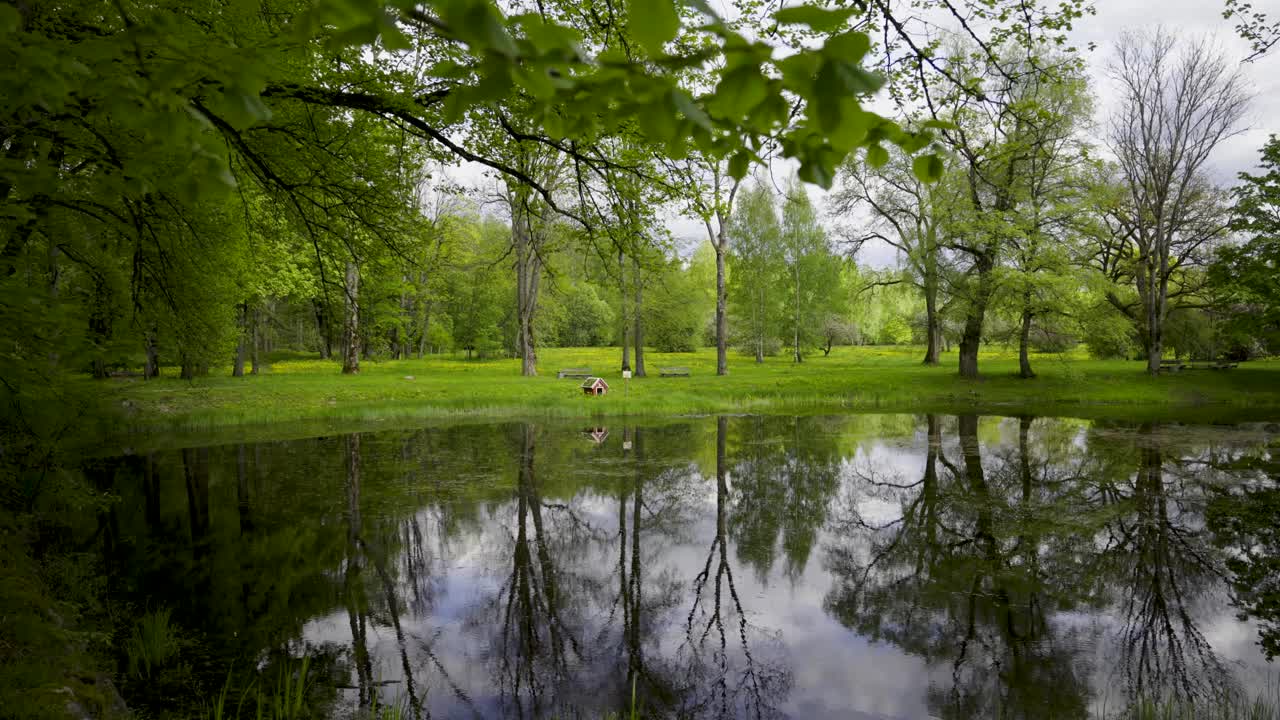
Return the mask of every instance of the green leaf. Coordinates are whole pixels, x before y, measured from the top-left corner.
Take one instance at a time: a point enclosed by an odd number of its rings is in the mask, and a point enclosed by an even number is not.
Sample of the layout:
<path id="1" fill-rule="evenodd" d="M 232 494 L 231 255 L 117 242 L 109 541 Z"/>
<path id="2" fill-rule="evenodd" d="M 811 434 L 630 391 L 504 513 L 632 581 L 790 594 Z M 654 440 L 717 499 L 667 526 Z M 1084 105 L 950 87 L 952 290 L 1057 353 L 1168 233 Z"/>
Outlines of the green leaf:
<path id="1" fill-rule="evenodd" d="M 687 118 L 699 126 L 709 131 L 714 129 L 710 118 L 696 103 L 688 93 L 678 88 L 671 90 L 671 97 L 677 109 Z"/>
<path id="2" fill-rule="evenodd" d="M 768 95 L 768 84 L 758 67 L 753 65 L 743 65 L 725 74 L 717 86 L 713 101 L 725 116 L 736 120 L 746 115 Z"/>
<path id="3" fill-rule="evenodd" d="M 824 63 L 816 75 L 813 95 L 810 99 L 811 107 L 810 113 L 814 115 L 821 130 L 827 133 L 835 132 L 841 126 L 844 107 L 843 102 L 850 94 L 844 86 L 835 67 L 836 63 L 828 61 Z"/>
<path id="4" fill-rule="evenodd" d="M 922 128 L 949 130 L 958 130 L 959 126 L 953 122 L 937 119 L 931 119 L 922 124 Z"/>
<path id="5" fill-rule="evenodd" d="M 546 72 L 540 68 L 535 67 L 515 66 L 515 78 L 518 83 L 537 99 L 545 100 L 549 99 L 555 95 L 555 88 Z"/>
<path id="6" fill-rule="evenodd" d="M 806 25 L 817 32 L 830 32 L 842 26 L 848 18 L 860 11 L 857 7 L 834 9 L 821 8 L 814 5 L 801 5 L 780 10 L 773 15 L 778 23 L 786 25 L 793 24 Z"/>
<path id="7" fill-rule="evenodd" d="M 545 132 L 552 138 L 558 140 L 562 139 L 566 136 L 564 120 L 561 115 L 553 109 L 549 109 L 543 116 L 542 126 Z"/>
<path id="8" fill-rule="evenodd" d="M 679 29 L 680 21 L 674 0 L 628 0 L 628 11 L 627 22 L 629 31 L 651 56 L 662 55 L 666 43 L 674 39 Z"/>
<path id="9" fill-rule="evenodd" d="M 647 138 L 654 142 L 665 143 L 677 132 L 679 119 L 675 114 L 673 110 L 663 105 L 639 109 L 636 115 L 637 122 Z"/>
<path id="10" fill-rule="evenodd" d="M 801 167 L 798 172 L 798 177 L 802 180 L 819 186 L 828 190 L 832 185 L 834 178 L 836 156 L 828 150 L 818 147 L 813 147 L 800 154 Z"/>
<path id="11" fill-rule="evenodd" d="M 740 150 L 729 158 L 728 169 L 729 175 L 736 180 L 740 180 L 745 177 L 750 167 L 752 156 L 747 150 Z"/>
<path id="12" fill-rule="evenodd" d="M 890 158 L 889 152 L 880 145 L 876 144 L 868 146 L 866 154 L 866 160 L 869 165 L 874 168 L 878 168 L 882 167 L 888 163 Z"/>
<path id="13" fill-rule="evenodd" d="M 933 183 L 940 179 L 944 171 L 944 164 L 941 158 L 936 154 L 931 154 L 916 157 L 913 161 L 912 169 L 915 176 L 924 183 Z"/>
<path id="14" fill-rule="evenodd" d="M 840 121 L 838 127 L 829 134 L 829 141 L 833 148 L 839 152 L 846 153 L 859 146 L 867 138 L 870 128 L 880 119 L 875 114 L 860 110 L 852 99 L 846 99 L 845 103 L 846 107 L 841 113 Z"/>
<path id="15" fill-rule="evenodd" d="M 902 148 L 905 153 L 913 154 L 923 149 L 931 143 L 932 139 L 928 133 L 913 133 L 894 141 Z"/>
<path id="16" fill-rule="evenodd" d="M 851 63 L 858 63 L 870 48 L 870 38 L 864 33 L 853 30 L 830 37 L 825 43 L 822 50 L 823 54 L 830 58 Z"/>
<path id="17" fill-rule="evenodd" d="M 807 98 L 813 94 L 814 77 L 817 73 L 821 60 L 816 54 L 808 52 L 799 52 L 778 61 L 777 65 L 789 90 Z"/>
<path id="18" fill-rule="evenodd" d="M 523 36 L 532 43 L 539 53 L 546 54 L 556 51 L 561 51 L 575 56 L 580 54 L 581 35 L 574 29 L 545 21 L 537 14 L 527 13 L 511 17 L 512 22 L 521 29 Z"/>
<path id="19" fill-rule="evenodd" d="M 846 93 L 867 95 L 876 92 L 883 84 L 883 79 L 880 75 L 868 71 L 855 63 L 842 60 L 833 60 L 828 62 Z"/>

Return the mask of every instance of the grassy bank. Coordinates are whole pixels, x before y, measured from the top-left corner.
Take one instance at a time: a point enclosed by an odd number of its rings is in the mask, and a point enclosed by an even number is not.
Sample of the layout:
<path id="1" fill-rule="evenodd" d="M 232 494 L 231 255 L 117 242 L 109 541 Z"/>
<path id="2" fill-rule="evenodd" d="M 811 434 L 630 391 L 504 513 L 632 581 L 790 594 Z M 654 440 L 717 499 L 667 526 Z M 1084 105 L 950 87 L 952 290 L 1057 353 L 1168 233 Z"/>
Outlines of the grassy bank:
<path id="1" fill-rule="evenodd" d="M 130 431 L 191 431 L 290 422 L 342 427 L 439 418 L 492 417 L 579 417 L 729 413 L 788 413 L 862 411 L 972 411 L 1007 414 L 1053 414 L 1089 417 L 1194 417 L 1199 419 L 1274 418 L 1280 414 L 1280 361 L 1251 362 L 1231 371 L 1193 370 L 1157 378 L 1146 377 L 1140 362 L 1091 360 L 1079 354 L 1037 356 L 1032 359 L 1038 378 L 1018 379 L 1016 355 L 998 349 L 983 354 L 981 380 L 966 380 L 956 376 L 954 352 L 945 356 L 941 367 L 923 367 L 918 348 L 836 348 L 829 357 L 815 356 L 798 366 L 780 356 L 759 364 L 733 353 L 728 377 L 714 376 L 714 350 L 685 354 L 647 353 L 648 378 L 621 381 L 617 349 L 545 349 L 540 355 L 540 377 L 521 378 L 516 360 L 470 360 L 449 355 L 418 360 L 363 362 L 360 376 L 340 376 L 337 363 L 304 358 L 276 360 L 262 375 L 232 379 L 224 368 L 189 383 L 170 376 L 146 383 L 137 379 L 113 379 L 98 390 L 113 407 L 124 409 Z M 609 381 L 613 390 L 605 397 L 584 397 L 574 380 L 556 380 L 555 371 L 571 367 L 588 367 Z M 658 378 L 659 366 L 688 366 L 692 378 Z"/>

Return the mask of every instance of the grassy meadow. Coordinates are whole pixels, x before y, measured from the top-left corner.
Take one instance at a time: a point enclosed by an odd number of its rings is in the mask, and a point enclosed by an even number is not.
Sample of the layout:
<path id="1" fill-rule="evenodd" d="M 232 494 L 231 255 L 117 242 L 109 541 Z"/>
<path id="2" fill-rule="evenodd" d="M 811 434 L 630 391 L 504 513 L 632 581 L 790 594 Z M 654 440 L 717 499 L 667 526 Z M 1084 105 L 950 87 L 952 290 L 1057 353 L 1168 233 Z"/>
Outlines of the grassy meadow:
<path id="1" fill-rule="evenodd" d="M 838 347 L 827 357 L 817 353 L 798 366 L 782 355 L 760 363 L 731 352 L 729 376 L 716 377 L 713 348 L 685 354 L 645 353 L 649 377 L 622 381 L 617 348 L 550 348 L 540 351 L 539 377 L 520 377 L 518 359 L 471 360 L 447 354 L 400 361 L 363 361 L 358 376 L 342 376 L 337 363 L 299 355 L 275 357 L 260 375 L 233 379 L 225 367 L 193 381 L 178 380 L 172 368 L 160 380 L 110 379 L 105 399 L 124 411 L 129 430 L 205 431 L 240 426 L 312 422 L 334 427 L 468 417 L 583 417 L 725 413 L 791 413 L 881 411 L 973 411 L 996 414 L 1054 414 L 1071 416 L 1229 420 L 1245 417 L 1275 418 L 1280 412 L 1280 361 L 1248 362 L 1231 371 L 1191 370 L 1157 378 L 1146 377 L 1142 362 L 1091 360 L 1081 352 L 1033 356 L 1034 380 L 1018 379 L 1016 353 L 996 348 L 983 354 L 981 380 L 958 378 L 955 353 L 947 353 L 939 367 L 922 366 L 920 347 Z M 585 366 L 609 382 L 612 390 L 604 397 L 585 397 L 576 380 L 555 378 L 557 369 Z M 660 378 L 657 372 L 663 366 L 689 367 L 692 377 Z"/>

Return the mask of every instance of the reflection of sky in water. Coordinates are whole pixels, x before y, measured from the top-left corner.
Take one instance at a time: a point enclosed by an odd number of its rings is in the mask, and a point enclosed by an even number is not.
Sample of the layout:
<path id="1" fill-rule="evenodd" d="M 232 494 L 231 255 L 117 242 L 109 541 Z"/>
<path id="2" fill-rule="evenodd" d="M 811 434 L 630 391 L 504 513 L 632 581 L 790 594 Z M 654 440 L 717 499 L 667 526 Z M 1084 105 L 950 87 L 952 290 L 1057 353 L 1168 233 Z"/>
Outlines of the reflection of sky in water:
<path id="1" fill-rule="evenodd" d="M 388 560 L 404 643 L 397 637 L 377 575 L 366 561 L 361 580 L 370 599 L 366 644 L 384 699 L 403 699 L 409 687 L 403 666 L 411 667 L 413 692 L 433 717 L 487 716 L 510 710 L 494 684 L 501 661 L 500 623 L 512 573 L 518 509 L 513 492 L 500 502 L 482 503 L 468 522 L 445 524 L 445 507 L 425 505 L 412 513 L 422 531 L 426 575 L 420 601 L 405 569 L 408 548 L 397 546 Z M 777 710 L 796 718 L 852 717 L 868 720 L 929 718 L 931 697 L 948 693 L 956 676 L 951 657 L 914 655 L 887 641 L 873 641 L 841 623 L 827 606 L 836 583 L 827 555 L 838 547 L 865 564 L 873 553 L 873 532 L 858 534 L 829 520 L 819 528 L 801 567 L 790 566 L 780 530 L 766 568 L 744 556 L 731 531 L 726 554 L 747 620 L 754 661 L 787 667 L 790 685 L 777 701 Z M 570 680 L 554 684 L 565 701 L 595 718 L 618 708 L 628 664 L 618 603 L 619 498 L 605 489 L 634 473 L 622 459 L 620 427 L 598 448 L 589 448 L 576 432 L 541 431 L 534 482 L 559 489 L 542 498 L 551 559 L 565 588 L 567 625 L 583 647 L 583 660 L 570 662 Z M 680 680 L 694 580 L 705 568 L 717 533 L 717 483 L 705 458 L 649 458 L 655 470 L 645 476 L 646 504 L 641 535 L 642 595 L 649 602 L 665 587 L 673 602 L 646 609 L 644 655 L 654 669 Z M 842 441 L 836 462 L 837 484 L 826 503 L 828 512 L 850 512 L 868 527 L 893 528 L 925 468 L 927 437 L 920 421 L 912 435 Z M 1107 608 L 1062 609 L 1043 597 L 1048 636 L 1079 661 L 1095 690 L 1090 702 L 1094 710 L 1117 709 L 1125 696 L 1125 680 L 1115 668 L 1120 620 Z M 1256 626 L 1236 619 L 1221 582 L 1201 594 L 1189 605 L 1205 638 L 1243 686 L 1260 690 L 1274 686 L 1274 676 L 1258 649 Z M 1084 457 L 1090 441 L 1132 440 L 1132 429 L 1089 430 L 1082 422 L 1059 426 L 1037 419 L 1035 443 Z M 1018 420 L 984 420 L 978 430 L 988 482 L 995 486 L 1018 444 Z M 352 617 L 345 609 L 308 620 L 301 634 L 310 645 L 340 649 L 351 660 Z M 734 472 L 750 448 L 743 442 L 730 446 L 727 499 L 756 486 Z M 973 649 L 968 673 L 996 678 L 1001 671 L 999 649 Z M 942 419 L 942 452 L 955 465 L 961 465 L 954 417 Z M 732 669 L 745 663 L 736 619 L 730 611 L 726 662 Z M 390 508 L 379 518 L 363 499 L 364 525 L 405 523 L 404 509 Z M 1172 507 L 1168 516 L 1194 532 L 1205 526 L 1198 512 Z M 945 632 L 949 621 L 939 606 L 918 614 Z M 1181 429 L 1163 437 L 1182 448 L 1198 440 Z M 789 482 L 785 466 L 765 465 L 772 482 Z M 1034 555 L 1049 557 L 1051 536 L 1036 542 Z M 633 517 L 629 500 L 626 509 L 628 564 Z M 775 444 L 756 444 L 776 448 L 792 441 L 783 427 Z M 557 442 L 574 446 L 568 457 L 552 452 Z M 1086 547 L 1101 549 L 1108 540 L 1090 535 Z M 481 484 L 495 480 L 478 471 L 466 480 Z M 700 420 L 713 428 L 708 437 L 714 459 L 714 420 Z M 1214 442 L 1230 440 L 1230 431 L 1218 429 Z M 1057 441 L 1039 436 L 1050 429 L 1060 435 Z M 354 703 L 355 687 L 342 691 Z M 1027 561 L 1019 554 L 1009 566 Z M 359 682 L 353 669 L 348 685 Z"/>

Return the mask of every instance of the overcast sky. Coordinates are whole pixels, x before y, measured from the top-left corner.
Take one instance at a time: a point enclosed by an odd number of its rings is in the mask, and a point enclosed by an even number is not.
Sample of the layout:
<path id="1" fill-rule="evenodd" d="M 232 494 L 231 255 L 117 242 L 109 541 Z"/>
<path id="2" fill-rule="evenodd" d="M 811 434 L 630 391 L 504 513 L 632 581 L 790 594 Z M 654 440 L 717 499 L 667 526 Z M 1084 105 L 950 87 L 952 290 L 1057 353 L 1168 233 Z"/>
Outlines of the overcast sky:
<path id="1" fill-rule="evenodd" d="M 1112 108 L 1115 94 L 1104 72 L 1117 38 L 1125 31 L 1137 31 L 1162 26 L 1184 38 L 1206 38 L 1215 43 L 1226 56 L 1234 61 L 1242 60 L 1248 53 L 1248 45 L 1235 34 L 1233 21 L 1222 19 L 1222 0 L 1095 0 L 1098 13 L 1077 23 L 1072 37 L 1079 48 L 1085 48 L 1091 41 L 1097 48 L 1088 55 L 1096 100 L 1099 131 Z M 1231 185 L 1238 172 L 1255 168 L 1259 150 L 1269 134 L 1280 133 L 1280 47 L 1265 57 L 1241 66 L 1256 93 L 1241 133 L 1221 145 L 1211 160 L 1210 174 L 1219 182 Z M 700 221 L 672 216 L 668 226 L 686 252 L 705 240 L 705 229 Z M 859 264 L 888 268 L 897 262 L 893 249 L 883 244 L 868 244 L 858 256 Z M 775 163 L 771 171 L 780 186 L 795 166 L 790 163 Z M 478 169 L 462 168 L 455 174 L 463 182 L 480 180 Z M 1255 0 L 1258 7 L 1274 4 L 1276 13 L 1280 14 L 1280 0 Z M 812 187 L 811 194 L 821 208 L 824 192 Z M 793 0 L 784 4 L 799 4 Z"/>
<path id="2" fill-rule="evenodd" d="M 1222 0 L 1096 0 L 1097 14 L 1078 22 L 1072 34 L 1079 48 L 1085 48 L 1091 41 L 1097 48 L 1088 54 L 1097 102 L 1095 120 L 1101 129 L 1114 104 L 1115 92 L 1106 77 L 1106 67 L 1118 37 L 1125 31 L 1139 31 L 1162 26 L 1184 38 L 1206 38 L 1217 45 L 1231 61 L 1240 61 L 1249 54 L 1247 44 L 1234 33 L 1234 22 L 1222 18 Z M 1241 133 L 1222 144 L 1211 159 L 1209 173 L 1220 183 L 1233 184 L 1239 172 L 1256 168 L 1259 150 L 1270 133 L 1280 133 L 1280 48 L 1276 48 L 1268 56 L 1240 65 L 1254 89 L 1255 97 Z M 864 248 L 858 259 L 859 263 L 879 267 L 893 266 L 896 261 L 895 250 L 882 243 Z M 1274 12 L 1280 14 L 1280 0 L 1257 0 L 1260 9 L 1274 2 Z M 822 192 L 814 192 L 816 200 Z"/>

